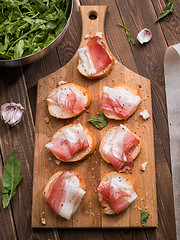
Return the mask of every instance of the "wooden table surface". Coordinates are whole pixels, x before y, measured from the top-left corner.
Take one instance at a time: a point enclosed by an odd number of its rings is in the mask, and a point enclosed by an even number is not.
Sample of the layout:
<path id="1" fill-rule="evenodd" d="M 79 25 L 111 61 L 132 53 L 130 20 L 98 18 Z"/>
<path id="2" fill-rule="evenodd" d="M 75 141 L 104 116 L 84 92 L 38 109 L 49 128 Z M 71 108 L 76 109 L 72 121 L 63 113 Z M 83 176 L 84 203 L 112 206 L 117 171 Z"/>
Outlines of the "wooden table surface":
<path id="1" fill-rule="evenodd" d="M 21 122 L 15 128 L 10 128 L 0 120 L 0 151 L 1 149 L 0 175 L 2 175 L 2 170 L 5 163 L 13 148 L 17 151 L 21 166 L 23 179 L 20 184 L 9 206 L 5 210 L 0 203 L 0 239 L 5 240 L 17 239 L 24 240 L 30 239 L 53 240 L 72 240 L 70 239 L 86 240 L 90 239 L 97 240 L 117 240 L 122 239 L 126 240 L 135 239 L 141 240 L 146 239 L 165 239 L 169 240 L 176 239 L 171 167 L 169 143 L 169 136 L 163 66 L 164 53 L 168 46 L 178 43 L 180 40 L 180 26 L 179 22 L 180 12 L 180 5 L 179 1 L 174 1 L 174 12 L 159 23 L 154 24 L 157 17 L 160 13 L 167 2 L 164 0 L 148 0 L 144 1 L 122 0 L 81 0 L 80 5 L 108 5 L 108 10 L 105 23 L 105 32 L 107 41 L 110 49 L 116 58 L 127 67 L 137 73 L 147 78 L 151 79 L 152 91 L 153 117 L 156 166 L 157 196 L 158 206 L 158 228 L 140 229 L 59 229 L 31 229 L 32 190 L 35 120 L 36 100 L 37 80 L 57 70 L 67 63 L 75 53 L 79 45 L 81 37 L 81 20 L 78 6 L 79 2 L 75 1 L 72 19 L 68 30 L 61 44 L 42 59 L 32 64 L 23 67 L 11 68 L 0 68 L 0 105 L 6 102 L 19 102 L 26 108 Z M 145 27 L 151 29 L 153 36 L 152 40 L 148 44 L 141 46 L 136 40 L 134 45 L 128 43 L 124 30 L 116 25 L 117 22 L 122 24 L 129 28 L 133 38 L 136 39 L 137 33 Z M 2 195 L 0 192 L 0 201 L 2 201 Z"/>

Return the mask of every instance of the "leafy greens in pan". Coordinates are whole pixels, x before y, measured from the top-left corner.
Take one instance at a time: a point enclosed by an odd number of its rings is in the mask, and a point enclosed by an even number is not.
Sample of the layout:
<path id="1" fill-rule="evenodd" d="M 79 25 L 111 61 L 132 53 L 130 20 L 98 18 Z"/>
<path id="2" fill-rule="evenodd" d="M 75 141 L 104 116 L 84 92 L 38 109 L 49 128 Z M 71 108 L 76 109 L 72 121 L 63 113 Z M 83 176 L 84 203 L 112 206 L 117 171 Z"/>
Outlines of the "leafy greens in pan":
<path id="1" fill-rule="evenodd" d="M 57 36 L 61 33 L 67 22 L 70 13 L 71 5 L 72 4 L 71 0 L 0 0 L 0 59 L 3 60 L 17 59 L 23 57 L 33 54 L 41 50 L 55 40 Z"/>

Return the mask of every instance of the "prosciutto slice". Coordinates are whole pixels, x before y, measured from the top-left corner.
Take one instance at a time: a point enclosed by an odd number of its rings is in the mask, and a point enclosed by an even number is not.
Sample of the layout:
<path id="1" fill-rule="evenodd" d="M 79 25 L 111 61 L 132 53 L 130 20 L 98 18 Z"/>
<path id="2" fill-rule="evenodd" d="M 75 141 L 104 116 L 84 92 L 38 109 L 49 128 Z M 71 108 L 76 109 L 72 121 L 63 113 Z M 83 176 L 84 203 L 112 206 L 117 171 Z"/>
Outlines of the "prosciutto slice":
<path id="1" fill-rule="evenodd" d="M 109 63 L 110 65 L 112 61 L 104 46 L 100 41 L 98 36 L 96 36 L 94 37 L 89 39 L 87 46 L 78 50 L 80 59 L 82 60 L 82 63 L 85 69 L 89 75 L 92 75 L 100 72 L 104 69 L 108 67 Z"/>
<path id="2" fill-rule="evenodd" d="M 64 172 L 49 186 L 48 192 L 45 198 L 45 200 L 46 204 L 50 207 L 58 214 L 64 218 L 68 220 L 69 220 L 74 213 L 77 209 L 82 200 L 83 196 L 84 196 L 85 192 L 82 188 L 80 188 L 79 180 L 74 173 Z"/>
<path id="3" fill-rule="evenodd" d="M 52 141 L 47 144 L 46 145 L 47 148 L 51 150 L 54 154 L 58 156 L 62 159 L 64 160 L 68 160 L 81 151 L 82 151 L 88 148 L 89 146 L 89 144 L 86 135 L 82 126 L 80 125 L 82 124 L 78 124 L 74 126 L 71 126 L 67 129 L 62 130 L 58 137 L 58 134 Z"/>
<path id="4" fill-rule="evenodd" d="M 124 87 L 120 87 L 112 88 L 105 86 L 104 85 L 103 90 L 101 102 L 101 109 L 108 111 L 112 113 L 125 120 L 129 118 L 129 117 L 135 110 L 141 101 L 141 97 L 135 94 L 134 94 L 129 90 Z"/>
<path id="5" fill-rule="evenodd" d="M 111 210 L 112 209 L 117 214 L 123 211 L 128 208 L 131 203 L 135 200 L 137 196 L 133 189 L 132 185 L 128 182 L 127 181 L 129 180 L 123 177 L 118 177 L 120 178 L 115 178 L 110 180 L 110 181 L 105 184 L 98 187 L 98 192 L 99 190 L 101 202 L 106 203 L 106 207 L 108 204 Z"/>
<path id="6" fill-rule="evenodd" d="M 62 87 L 57 90 L 57 92 L 48 98 L 47 101 L 51 102 L 58 105 L 69 112 L 74 114 L 78 114 L 79 113 L 85 109 L 84 97 L 76 94 L 77 93 L 73 92 L 71 88 L 65 87 L 62 86 Z"/>
<path id="7" fill-rule="evenodd" d="M 128 128 L 121 124 L 120 127 L 109 136 L 103 147 L 103 152 L 105 155 L 107 159 L 114 167 L 117 171 L 122 172 L 133 168 L 133 159 L 131 155 L 133 151 L 138 145 L 140 141 L 136 138 L 136 137 Z"/>

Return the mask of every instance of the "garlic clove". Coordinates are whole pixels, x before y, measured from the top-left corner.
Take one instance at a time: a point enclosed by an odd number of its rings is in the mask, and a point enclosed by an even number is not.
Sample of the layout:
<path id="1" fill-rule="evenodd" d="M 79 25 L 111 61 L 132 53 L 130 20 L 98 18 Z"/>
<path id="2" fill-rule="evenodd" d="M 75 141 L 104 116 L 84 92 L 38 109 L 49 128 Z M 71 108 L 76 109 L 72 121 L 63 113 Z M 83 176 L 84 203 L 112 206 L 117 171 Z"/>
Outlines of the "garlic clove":
<path id="1" fill-rule="evenodd" d="M 1 112 L 0 112 L 2 120 L 6 123 L 12 126 L 12 127 L 19 123 L 21 121 L 22 115 L 24 111 L 24 109 L 20 103 L 17 104 L 12 102 L 10 103 L 6 103 L 1 106 Z"/>
<path id="2" fill-rule="evenodd" d="M 143 29 L 139 32 L 137 36 L 137 40 L 142 44 L 146 43 L 150 41 L 152 37 L 152 34 L 150 30 L 146 28 Z"/>

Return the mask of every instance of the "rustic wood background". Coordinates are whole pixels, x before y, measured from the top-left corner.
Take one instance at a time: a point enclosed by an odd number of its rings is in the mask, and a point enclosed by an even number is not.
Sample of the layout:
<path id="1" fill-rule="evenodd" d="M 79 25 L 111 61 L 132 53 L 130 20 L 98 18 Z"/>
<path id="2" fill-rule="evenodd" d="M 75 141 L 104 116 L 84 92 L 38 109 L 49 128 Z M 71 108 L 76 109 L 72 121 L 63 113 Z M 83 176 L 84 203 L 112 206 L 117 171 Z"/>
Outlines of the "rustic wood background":
<path id="1" fill-rule="evenodd" d="M 114 229 L 98 230 L 86 229 L 66 230 L 48 229 L 50 230 L 31 229 L 32 184 L 34 144 L 34 127 L 36 104 L 36 98 L 37 80 L 55 71 L 67 63 L 72 57 L 79 46 L 81 34 L 81 22 L 78 7 L 78 3 L 76 0 L 71 23 L 63 42 L 56 48 L 51 51 L 47 56 L 37 62 L 27 66 L 16 68 L 0 68 L 0 104 L 12 101 L 21 103 L 26 109 L 23 119 L 19 125 L 14 128 L 9 127 L 0 122 L 1 174 L 3 166 L 12 149 L 16 149 L 21 163 L 23 179 L 15 195 L 8 208 L 4 209 L 0 205 L 0 219 L 1 223 L 0 234 L 0 239 L 49 239 L 53 240 L 90 239 L 98 240 L 123 239 L 176 239 L 171 173 L 171 164 L 169 150 L 169 135 L 167 121 L 166 100 L 164 84 L 163 61 L 165 51 L 168 46 L 180 42 L 180 34 L 179 13 L 180 5 L 179 1 L 174 1 L 174 13 L 168 16 L 159 23 L 155 24 L 155 20 L 160 13 L 167 2 L 164 0 L 130 1 L 132 0 L 80 0 L 81 5 L 108 5 L 108 12 L 106 16 L 105 27 L 106 38 L 111 51 L 118 60 L 124 65 L 135 72 L 147 78 L 151 79 L 152 88 L 153 114 L 156 166 L 157 195 L 158 205 L 158 229 Z M 144 27 L 151 29 L 153 36 L 151 42 L 144 46 L 140 46 L 136 41 L 135 47 L 128 43 L 124 30 L 115 26 L 116 22 L 122 23 L 129 28 L 133 37 L 136 38 L 137 33 Z M 2 200 L 2 194 L 0 194 L 0 200 Z"/>

